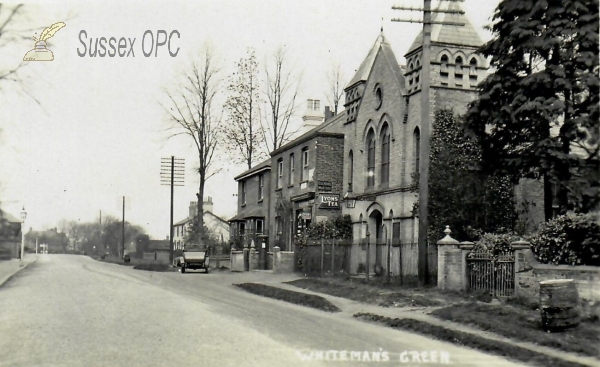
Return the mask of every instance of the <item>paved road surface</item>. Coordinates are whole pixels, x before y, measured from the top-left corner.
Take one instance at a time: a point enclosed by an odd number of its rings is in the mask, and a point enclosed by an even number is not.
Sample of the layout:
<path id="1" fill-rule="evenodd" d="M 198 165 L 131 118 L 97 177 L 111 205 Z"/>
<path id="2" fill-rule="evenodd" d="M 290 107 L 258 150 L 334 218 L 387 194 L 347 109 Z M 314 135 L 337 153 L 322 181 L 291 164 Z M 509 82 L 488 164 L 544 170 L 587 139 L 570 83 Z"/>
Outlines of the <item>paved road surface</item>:
<path id="1" fill-rule="evenodd" d="M 439 359 L 445 352 L 453 366 L 513 366 L 506 360 L 415 335 L 359 321 L 346 314 L 331 314 L 252 295 L 235 288 L 231 284 L 250 280 L 281 281 L 281 277 L 259 273 L 234 274 L 229 272 L 197 273 L 158 273 L 139 271 L 123 266 L 101 263 L 84 256 L 55 255 L 41 255 L 37 261 L 18 274 L 0 288 L 0 366 L 219 366 L 370 366 L 383 364 L 388 366 L 445 365 L 440 363 L 400 362 L 400 353 L 406 351 L 435 351 Z M 331 351 L 346 351 L 350 359 L 353 352 L 361 352 L 360 361 L 355 353 L 355 361 L 303 361 L 299 352 Z M 363 361 L 365 351 L 372 358 L 389 356 L 389 363 Z M 404 360 L 411 360 L 411 354 L 403 353 Z M 334 353 L 339 360 L 342 354 Z M 430 359 L 436 354 L 428 353 Z"/>

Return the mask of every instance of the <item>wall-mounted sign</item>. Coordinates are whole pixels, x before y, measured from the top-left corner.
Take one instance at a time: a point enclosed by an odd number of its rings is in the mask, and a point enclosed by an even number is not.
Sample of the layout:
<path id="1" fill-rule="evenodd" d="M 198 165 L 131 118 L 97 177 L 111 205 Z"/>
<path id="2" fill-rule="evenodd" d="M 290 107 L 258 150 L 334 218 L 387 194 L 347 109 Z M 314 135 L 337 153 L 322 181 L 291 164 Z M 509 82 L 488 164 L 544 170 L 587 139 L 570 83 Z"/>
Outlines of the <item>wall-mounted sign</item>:
<path id="1" fill-rule="evenodd" d="M 306 221 L 306 219 L 310 220 L 312 217 L 311 213 L 309 212 L 302 212 L 301 215 L 301 219 L 305 219 Z"/>
<path id="2" fill-rule="evenodd" d="M 320 194 L 319 197 L 319 208 L 338 209 L 340 208 L 340 198 L 338 194 Z"/>
<path id="3" fill-rule="evenodd" d="M 332 190 L 332 182 L 330 181 L 318 181 L 317 184 L 318 184 L 317 187 L 319 192 L 331 192 Z"/>

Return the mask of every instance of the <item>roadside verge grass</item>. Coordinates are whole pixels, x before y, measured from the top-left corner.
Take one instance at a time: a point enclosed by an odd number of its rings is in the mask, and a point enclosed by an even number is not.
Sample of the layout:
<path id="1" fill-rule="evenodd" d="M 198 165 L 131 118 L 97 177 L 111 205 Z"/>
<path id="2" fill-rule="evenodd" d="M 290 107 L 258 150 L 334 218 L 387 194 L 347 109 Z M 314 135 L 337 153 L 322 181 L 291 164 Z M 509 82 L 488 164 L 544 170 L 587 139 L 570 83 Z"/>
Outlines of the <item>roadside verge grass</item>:
<path id="1" fill-rule="evenodd" d="M 510 359 L 515 360 L 537 366 L 570 367 L 578 367 L 583 365 L 569 361 L 552 357 L 521 347 L 499 341 L 488 339 L 468 333 L 449 329 L 417 320 L 409 319 L 390 318 L 369 313 L 357 313 L 352 316 L 364 320 L 383 324 L 390 327 L 413 332 L 440 340 L 467 347 L 479 350 L 483 352 L 501 356 Z"/>
<path id="2" fill-rule="evenodd" d="M 340 309 L 324 298 L 319 296 L 297 292 L 261 284 L 251 283 L 234 284 L 234 285 L 246 291 L 254 294 L 279 300 L 299 305 L 310 307 L 329 312 L 339 312 Z"/>
<path id="3" fill-rule="evenodd" d="M 454 305 L 433 311 L 431 315 L 441 319 L 474 326 L 480 329 L 498 334 L 513 339 L 537 344 L 565 351 L 600 358 L 600 321 L 583 321 L 578 327 L 560 332 L 548 333 L 542 329 L 539 311 L 522 309 L 503 305 L 499 306 L 471 303 L 460 305 Z"/>
<path id="4" fill-rule="evenodd" d="M 383 285 L 379 283 L 369 284 L 360 279 L 324 278 L 319 279 L 313 278 L 305 278 L 292 281 L 286 283 L 300 288 L 365 303 L 373 304 L 385 307 L 395 306 L 396 307 L 433 307 L 446 305 L 453 302 L 465 300 L 452 294 L 443 294 L 434 288 L 412 288 L 406 289 L 400 288 L 395 285 Z"/>
<path id="5" fill-rule="evenodd" d="M 133 269 L 138 270 L 152 271 L 159 272 L 173 272 L 178 271 L 178 270 L 166 264 L 146 263 L 140 263 L 142 264 L 138 264 L 134 265 Z"/>

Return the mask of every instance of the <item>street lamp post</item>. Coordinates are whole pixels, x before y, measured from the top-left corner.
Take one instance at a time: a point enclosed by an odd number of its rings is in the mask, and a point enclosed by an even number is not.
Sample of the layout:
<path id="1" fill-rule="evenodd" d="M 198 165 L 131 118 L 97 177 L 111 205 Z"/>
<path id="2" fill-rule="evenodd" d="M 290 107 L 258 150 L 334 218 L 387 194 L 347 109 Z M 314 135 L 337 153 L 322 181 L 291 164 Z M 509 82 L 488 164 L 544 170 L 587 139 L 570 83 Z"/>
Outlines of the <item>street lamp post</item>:
<path id="1" fill-rule="evenodd" d="M 21 224 L 22 239 L 21 246 L 20 257 L 20 261 L 22 262 L 24 255 L 25 237 L 24 230 L 25 226 L 24 225 L 27 214 L 27 213 L 23 207 L 21 214 L 22 223 Z"/>

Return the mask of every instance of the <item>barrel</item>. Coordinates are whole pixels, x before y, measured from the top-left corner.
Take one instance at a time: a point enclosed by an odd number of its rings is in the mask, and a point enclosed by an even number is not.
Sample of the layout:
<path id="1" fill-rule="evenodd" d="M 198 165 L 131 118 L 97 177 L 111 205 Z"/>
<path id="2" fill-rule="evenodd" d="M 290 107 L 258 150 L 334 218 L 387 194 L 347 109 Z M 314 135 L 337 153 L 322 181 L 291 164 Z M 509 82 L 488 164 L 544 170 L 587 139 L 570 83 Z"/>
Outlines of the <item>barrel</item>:
<path id="1" fill-rule="evenodd" d="M 540 282 L 540 307 L 542 326 L 546 331 L 560 331 L 578 326 L 581 320 L 578 291 L 572 279 L 560 279 L 558 280 L 550 280 Z"/>

